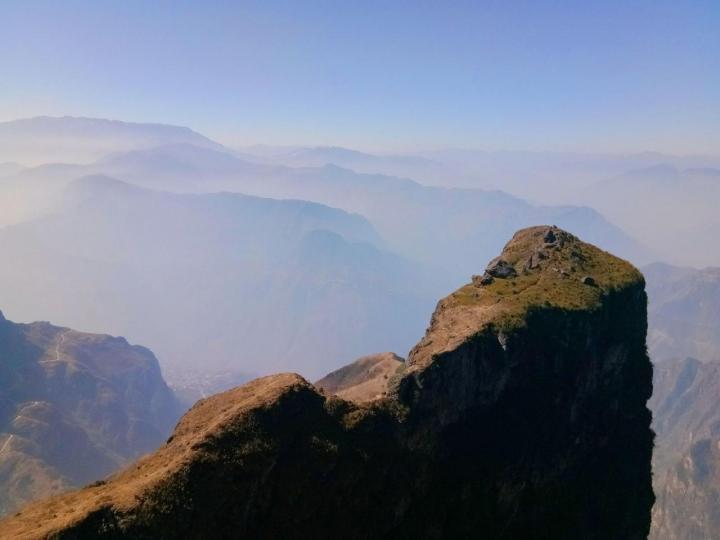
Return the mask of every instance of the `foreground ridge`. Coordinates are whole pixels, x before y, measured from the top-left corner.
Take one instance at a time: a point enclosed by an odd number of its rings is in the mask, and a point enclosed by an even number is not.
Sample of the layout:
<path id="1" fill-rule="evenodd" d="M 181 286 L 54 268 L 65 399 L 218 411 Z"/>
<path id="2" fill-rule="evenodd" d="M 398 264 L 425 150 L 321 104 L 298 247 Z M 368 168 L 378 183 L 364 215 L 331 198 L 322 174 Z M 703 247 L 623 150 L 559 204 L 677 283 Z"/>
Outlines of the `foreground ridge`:
<path id="1" fill-rule="evenodd" d="M 482 275 L 438 303 L 427 333 L 404 362 L 397 357 L 368 358 L 326 381 L 323 392 L 294 373 L 274 375 L 198 402 L 182 419 L 166 445 L 108 481 L 32 505 L 0 524 L 1 538 L 333 538 L 646 539 L 653 500 L 650 467 L 653 438 L 646 401 L 650 397 L 652 369 L 646 353 L 646 300 L 643 277 L 633 266 L 554 227 L 543 226 L 520 230 Z M 325 393 L 359 397 L 354 402 Z M 364 389 L 353 394 L 347 380 Z M 377 371 L 382 360 L 389 367 Z"/>

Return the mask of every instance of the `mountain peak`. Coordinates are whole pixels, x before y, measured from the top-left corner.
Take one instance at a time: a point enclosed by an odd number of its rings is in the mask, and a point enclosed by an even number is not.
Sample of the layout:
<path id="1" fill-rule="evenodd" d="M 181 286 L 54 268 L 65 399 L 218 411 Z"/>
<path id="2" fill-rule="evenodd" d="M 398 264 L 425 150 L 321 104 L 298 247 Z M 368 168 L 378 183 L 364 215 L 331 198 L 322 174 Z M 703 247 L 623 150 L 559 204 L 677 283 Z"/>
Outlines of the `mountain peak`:
<path id="1" fill-rule="evenodd" d="M 515 327 L 525 325 L 528 313 L 535 309 L 592 310 L 598 307 L 608 292 L 644 282 L 642 275 L 633 265 L 598 248 L 555 226 L 535 226 L 518 231 L 505 246 L 501 254 L 490 262 L 482 275 L 473 276 L 472 282 L 459 289 L 440 302 L 432 320 L 429 332 L 410 354 L 408 365 L 427 364 L 432 357 L 446 348 L 453 348 L 483 328 L 495 327 L 507 332 Z"/>
<path id="2" fill-rule="evenodd" d="M 367 357 L 319 381 L 325 393 L 294 373 L 269 376 L 197 403 L 184 417 L 165 446 L 107 482 L 24 509 L 19 515 L 0 523 L 0 536 L 26 534 L 29 539 L 82 534 L 110 538 L 209 537 L 332 538 L 388 538 L 402 531 L 405 537 L 467 538 L 482 531 L 485 538 L 646 538 L 653 499 L 650 463 L 653 439 L 646 402 L 652 390 L 650 365 L 645 345 L 646 301 L 642 276 L 630 265 L 557 228 L 544 226 L 520 230 L 486 269 L 486 275 L 440 302 L 424 340 L 412 351 L 406 368 L 395 354 Z M 363 391 L 354 396 L 348 391 L 370 382 L 374 398 Z"/>

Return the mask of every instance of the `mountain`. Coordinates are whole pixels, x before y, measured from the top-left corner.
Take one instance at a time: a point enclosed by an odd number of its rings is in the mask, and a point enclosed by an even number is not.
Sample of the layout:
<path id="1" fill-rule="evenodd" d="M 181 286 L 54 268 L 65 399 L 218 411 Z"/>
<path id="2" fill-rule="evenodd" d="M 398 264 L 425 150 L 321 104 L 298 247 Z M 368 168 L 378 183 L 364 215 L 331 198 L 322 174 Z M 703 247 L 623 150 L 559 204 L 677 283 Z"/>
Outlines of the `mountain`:
<path id="1" fill-rule="evenodd" d="M 414 178 L 424 184 L 453 188 L 467 188 L 505 191 L 518 197 L 544 204 L 566 204 L 577 202 L 577 195 L 590 185 L 631 171 L 666 164 L 683 169 L 720 168 L 720 159 L 716 156 L 680 156 L 651 152 L 627 154 L 502 150 L 486 150 L 466 148 L 449 148 L 417 151 L 398 155 L 374 154 L 346 148 L 325 146 L 315 147 L 272 147 L 257 145 L 241 149 L 244 156 L 251 161 L 279 164 L 295 167 L 319 167 L 329 164 L 351 169 L 357 172 Z"/>
<path id="2" fill-rule="evenodd" d="M 720 494 L 720 404 L 717 399 L 720 392 L 720 362 L 701 362 L 690 357 L 682 361 L 670 360 L 655 364 L 654 393 L 650 403 L 654 414 L 653 427 L 657 434 L 657 444 L 654 456 L 654 479 L 657 502 L 653 510 L 651 540 L 709 540 L 720 537 L 720 509 L 716 503 Z"/>
<path id="3" fill-rule="evenodd" d="M 12 265 L 0 265 L 0 303 L 17 319 L 25 321 L 47 316 L 71 326 L 97 331 L 114 331 L 152 347 L 164 365 L 192 367 L 201 359 L 203 370 L 233 370 L 261 374 L 280 369 L 295 369 L 316 377 L 351 358 L 379 349 L 401 349 L 411 346 L 442 287 L 431 272 L 388 251 L 374 228 L 363 217 L 318 204 L 294 200 L 274 200 L 228 193 L 206 194 L 176 194 L 146 190 L 107 177 L 95 176 L 79 180 L 64 191 L 63 203 L 52 215 L 0 230 L 0 249 Z"/>
<path id="4" fill-rule="evenodd" d="M 405 367 L 404 360 L 395 354 L 390 352 L 365 356 L 331 373 L 314 383 L 316 387 L 329 395 L 336 395 L 344 399 L 357 402 L 371 401 L 384 396 L 392 378 L 397 376 Z"/>
<path id="5" fill-rule="evenodd" d="M 296 374 L 271 375 L 199 402 L 183 417 L 170 440 L 160 449 L 104 483 L 24 508 L 20 513 L 0 523 L 0 536 L 32 538 L 58 537 L 127 538 L 458 538 L 609 539 L 643 539 L 648 533 L 652 494 L 650 468 L 653 439 L 646 402 L 652 390 L 651 368 L 645 348 L 646 306 L 643 277 L 634 267 L 556 228 L 536 227 L 518 232 L 482 275 L 440 302 L 424 339 L 410 352 L 404 372 L 388 381 L 387 396 L 362 404 L 327 396 Z"/>
<path id="6" fill-rule="evenodd" d="M 720 514 L 715 503 L 720 493 L 720 483 L 715 472 L 720 464 L 715 448 L 720 444 L 720 338 L 720 270 L 711 267 L 703 270 L 675 267 L 664 264 L 653 264 L 642 268 L 647 280 L 649 321 L 648 342 L 650 354 L 654 361 L 653 396 L 649 403 L 653 413 L 653 428 L 657 435 L 653 461 L 655 490 L 658 500 L 653 510 L 651 540 L 709 540 L 720 536 Z"/>
<path id="7" fill-rule="evenodd" d="M 186 143 L 179 143 L 125 152 L 121 151 L 109 155 L 90 166 L 91 173 L 108 174 L 147 188 L 179 192 L 203 192 L 214 191 L 223 186 L 222 179 L 229 177 L 258 177 L 283 168 L 274 167 L 242 160 L 226 149 L 201 147 Z"/>
<path id="8" fill-rule="evenodd" d="M 693 357 L 702 360 L 720 360 L 720 268 L 707 268 L 702 270 L 675 267 L 664 264 L 653 264 L 642 268 L 648 282 L 649 308 L 649 324 L 648 343 L 651 356 L 656 361 L 671 358 Z"/>
<path id="9" fill-rule="evenodd" d="M 541 222 L 550 222 L 577 231 L 591 241 L 640 263 L 654 259 L 645 249 L 590 208 L 573 206 L 536 206 L 502 192 L 471 189 L 452 189 L 425 186 L 411 180 L 376 174 L 362 174 L 336 166 L 296 168 L 248 163 L 222 151 L 174 146 L 115 155 L 111 159 L 94 165 L 93 172 L 108 174 L 139 185 L 176 191 L 227 191 L 265 197 L 309 200 L 363 215 L 372 222 L 392 250 L 417 261 L 443 268 L 453 281 L 468 273 L 502 247 L 498 239 L 511 234 L 517 226 Z"/>
<path id="10" fill-rule="evenodd" d="M 694 441 L 720 435 L 720 404 L 717 398 L 720 387 L 720 362 L 702 362 L 693 358 L 687 358 L 683 360 L 671 359 L 655 363 L 654 374 L 654 392 L 649 404 L 654 413 L 653 426 L 658 438 L 655 454 L 655 460 L 659 471 L 664 471 L 681 460 L 681 456 L 687 452 Z"/>
<path id="11" fill-rule="evenodd" d="M 300 168 L 246 161 L 226 149 L 182 142 L 112 152 L 94 163 L 82 166 L 54 166 L 25 170 L 0 182 L 0 201 L 13 201 L 0 218 L 0 225 L 12 224 L 48 213 L 62 190 L 70 182 L 84 175 L 107 175 L 150 189 L 175 192 L 202 193 L 225 191 L 264 197 L 308 200 L 363 215 L 373 223 L 393 251 L 424 264 L 440 266 L 454 282 L 473 270 L 479 261 L 485 260 L 502 247 L 497 239 L 511 234 L 518 225 L 530 225 L 537 222 L 550 222 L 575 231 L 597 244 L 641 264 L 658 258 L 588 206 L 537 206 L 503 192 L 474 189 L 454 189 L 426 186 L 404 178 L 378 174 L 363 174 L 333 165 Z M 333 153 L 348 153 L 335 148 Z"/>
<path id="12" fill-rule="evenodd" d="M 265 151 L 265 162 L 293 167 L 322 167 L 328 165 L 334 165 L 360 173 L 377 174 L 424 179 L 434 175 L 440 179 L 448 170 L 440 164 L 424 157 L 413 155 L 373 154 L 336 146 L 290 148 L 284 151 L 280 149 L 268 156 Z M 252 153 L 253 149 L 249 148 L 247 153 Z"/>
<path id="13" fill-rule="evenodd" d="M 720 519 L 717 502 L 720 497 L 720 438 L 702 438 L 690 446 L 688 451 L 667 474 L 657 493 L 657 504 L 653 511 L 653 525 L 649 540 L 714 540 L 720 533 Z"/>
<path id="14" fill-rule="evenodd" d="M 181 409 L 162 378 L 157 360 L 148 349 L 131 345 L 123 338 L 83 333 L 42 322 L 19 324 L 8 321 L 0 313 L 0 514 L 10 513 L 28 501 L 80 486 L 102 478 L 141 455 L 154 450 L 165 440 L 181 413 Z"/>
<path id="15" fill-rule="evenodd" d="M 57 162 L 76 163 L 87 163 L 97 160 L 109 153 L 176 143 L 188 143 L 198 146 L 210 148 L 222 148 L 219 144 L 185 127 L 160 124 L 138 123 L 130 123 L 103 119 L 65 116 L 67 117 L 36 117 L 0 123 L 0 161 L 15 161 L 28 165 Z"/>
<path id="16" fill-rule="evenodd" d="M 720 222 L 716 201 L 720 200 L 720 168 L 694 168 L 682 169 L 669 165 L 656 166 L 630 171 L 616 177 L 593 184 L 586 190 L 582 202 L 590 204 L 633 236 L 660 254 L 665 261 L 678 265 L 707 266 L 720 266 L 720 253 L 716 235 Z"/>

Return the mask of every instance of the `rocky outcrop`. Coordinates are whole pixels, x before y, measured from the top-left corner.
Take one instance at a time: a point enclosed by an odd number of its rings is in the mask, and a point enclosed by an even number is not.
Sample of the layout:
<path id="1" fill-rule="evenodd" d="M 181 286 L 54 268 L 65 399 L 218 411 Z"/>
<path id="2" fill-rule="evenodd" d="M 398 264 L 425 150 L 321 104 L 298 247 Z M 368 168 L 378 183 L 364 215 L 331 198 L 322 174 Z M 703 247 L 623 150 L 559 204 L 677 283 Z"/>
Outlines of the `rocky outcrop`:
<path id="1" fill-rule="evenodd" d="M 31 538 L 330 538 L 645 539 L 653 497 L 650 474 L 652 435 L 646 402 L 651 392 L 651 367 L 645 350 L 646 300 L 642 275 L 630 265 L 556 228 L 536 227 L 518 232 L 500 255 L 516 275 L 467 285 L 439 302 L 426 335 L 410 353 L 403 372 L 388 380 L 387 396 L 361 403 L 326 395 L 297 375 L 284 374 L 263 378 L 199 402 L 181 421 L 166 445 L 107 482 L 25 508 L 13 518 L 0 523 L 0 536 Z M 527 263 L 540 247 L 548 256 L 530 268 Z M 587 275 L 595 280 L 593 287 L 582 281 Z"/>
<path id="2" fill-rule="evenodd" d="M 152 353 L 143 347 L 131 346 L 122 338 L 82 333 L 44 323 L 22 324 L 12 323 L 0 315 L 0 514 L 10 513 L 28 501 L 44 497 L 100 479 L 117 470 L 142 454 L 156 449 L 168 435 L 181 412 L 172 394 L 163 381 L 157 361 Z"/>

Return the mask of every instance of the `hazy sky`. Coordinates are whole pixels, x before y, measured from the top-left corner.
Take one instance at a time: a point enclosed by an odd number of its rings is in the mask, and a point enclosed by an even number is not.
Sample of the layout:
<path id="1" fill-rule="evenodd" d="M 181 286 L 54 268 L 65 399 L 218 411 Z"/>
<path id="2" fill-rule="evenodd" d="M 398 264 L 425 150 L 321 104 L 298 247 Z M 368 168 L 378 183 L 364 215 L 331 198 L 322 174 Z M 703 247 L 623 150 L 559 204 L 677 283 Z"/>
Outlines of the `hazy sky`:
<path id="1" fill-rule="evenodd" d="M 716 1 L 476 1 L 402 2 L 398 1 L 260 2 L 58 1 L 0 0 L 0 120 L 39 115 L 81 115 L 188 125 L 217 138 L 239 144 L 251 142 L 338 144 L 374 149 L 443 146 L 626 151 L 657 150 L 684 153 L 720 153 L 720 3 Z"/>

